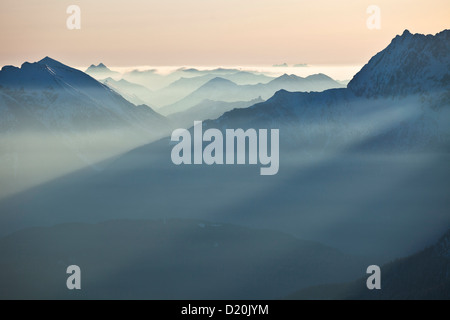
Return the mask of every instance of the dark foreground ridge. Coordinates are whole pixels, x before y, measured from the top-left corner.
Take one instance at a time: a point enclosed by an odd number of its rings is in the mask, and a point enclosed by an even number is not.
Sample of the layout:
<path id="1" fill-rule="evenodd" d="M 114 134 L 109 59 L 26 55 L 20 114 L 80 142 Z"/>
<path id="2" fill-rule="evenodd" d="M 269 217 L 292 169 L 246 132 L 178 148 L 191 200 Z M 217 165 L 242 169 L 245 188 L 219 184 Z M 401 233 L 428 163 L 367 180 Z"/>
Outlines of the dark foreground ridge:
<path id="1" fill-rule="evenodd" d="M 450 229 L 436 244 L 418 253 L 403 259 L 399 259 L 381 267 L 382 275 L 381 281 L 382 285 L 381 290 L 367 290 L 365 277 L 354 282 L 343 284 L 325 285 L 313 287 L 301 290 L 289 296 L 288 299 L 360 299 L 368 300 L 371 299 L 394 299 L 398 300 L 425 299 L 450 299 Z"/>
<path id="2" fill-rule="evenodd" d="M 5 299 L 185 299 L 274 299 L 292 292 L 296 287 L 336 281 L 343 281 L 356 278 L 364 272 L 365 263 L 363 259 L 344 254 L 332 248 L 313 242 L 302 241 L 280 232 L 251 229 L 229 225 L 222 225 L 192 220 L 145 221 L 116 220 L 97 224 L 65 224 L 47 228 L 34 228 L 21 231 L 0 239 L 1 272 L 0 277 L 0 298 Z M 68 290 L 66 286 L 66 268 L 71 265 L 78 265 L 81 270 L 81 290 Z"/>

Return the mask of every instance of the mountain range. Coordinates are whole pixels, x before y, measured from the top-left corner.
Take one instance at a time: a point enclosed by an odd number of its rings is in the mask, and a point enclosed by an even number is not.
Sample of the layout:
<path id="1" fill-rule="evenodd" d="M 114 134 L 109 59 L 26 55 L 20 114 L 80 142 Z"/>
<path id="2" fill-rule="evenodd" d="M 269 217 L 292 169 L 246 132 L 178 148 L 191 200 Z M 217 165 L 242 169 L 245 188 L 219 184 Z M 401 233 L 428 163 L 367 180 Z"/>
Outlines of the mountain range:
<path id="1" fill-rule="evenodd" d="M 218 77 L 231 81 L 239 85 L 255 85 L 259 83 L 267 83 L 274 79 L 274 78 L 261 74 L 256 74 L 252 72 L 248 72 L 235 70 L 232 70 L 232 73 L 225 73 L 225 71 L 220 72 L 220 70 L 216 69 L 215 70 L 198 72 L 199 76 L 189 77 L 183 76 L 166 87 L 154 93 L 153 102 L 154 103 L 161 106 L 172 104 L 184 98 L 210 81 Z"/>
<path id="2" fill-rule="evenodd" d="M 0 200 L 0 249 L 6 258 L 2 270 L 10 270 L 2 278 L 14 292 L 14 280 L 29 275 L 30 281 L 22 286 L 38 284 L 40 277 L 25 265 L 24 270 L 17 267 L 25 249 L 30 248 L 25 260 L 41 262 L 39 270 L 55 270 L 75 260 L 62 255 L 62 249 L 45 243 L 66 244 L 88 255 L 94 265 L 107 267 L 94 258 L 113 262 L 104 283 L 96 283 L 96 296 L 105 296 L 112 291 L 105 282 L 118 276 L 121 288 L 127 288 L 121 269 L 123 266 L 128 274 L 143 274 L 155 262 L 144 253 L 154 248 L 162 270 L 185 268 L 193 278 L 173 278 L 179 271 L 150 278 L 157 285 L 141 287 L 139 281 L 133 282 L 144 296 L 157 297 L 156 293 L 145 290 L 157 290 L 160 297 L 172 297 L 164 280 L 190 279 L 184 288 L 197 288 L 196 276 L 206 275 L 206 291 L 214 289 L 214 277 L 227 264 L 208 249 L 223 242 L 216 240 L 214 232 L 197 241 L 200 233 L 184 233 L 192 229 L 192 222 L 170 230 L 157 225 L 165 234 L 143 231 L 120 222 L 112 229 L 86 226 L 116 219 L 172 220 L 195 221 L 204 226 L 208 220 L 245 228 L 238 231 L 230 227 L 224 236 L 232 244 L 225 251 L 230 262 L 241 261 L 246 265 L 231 270 L 250 270 L 244 274 L 251 284 L 248 292 L 242 291 L 242 278 L 226 273 L 227 277 L 216 279 L 224 289 L 228 285 L 233 294 L 225 295 L 222 289 L 215 297 L 278 297 L 310 285 L 344 282 L 325 275 L 347 270 L 327 255 L 321 255 L 322 249 L 332 247 L 352 257 L 361 257 L 366 263 L 388 266 L 387 261 L 411 255 L 434 243 L 437 237 L 450 228 L 449 210 L 450 167 L 449 160 L 450 126 L 450 31 L 447 29 L 435 35 L 412 34 L 406 31 L 373 57 L 346 86 L 320 92 L 289 92 L 285 88 L 247 108 L 233 109 L 218 118 L 204 122 L 204 128 L 280 129 L 280 169 L 277 175 L 268 177 L 258 175 L 259 168 L 252 165 L 176 165 L 169 159 L 173 145 L 166 133 L 162 139 L 140 146 L 98 164 L 103 169 L 94 171 L 89 166 L 54 178 Z M 243 104 L 261 95 L 253 96 L 259 89 L 305 83 L 304 79 L 286 75 L 265 84 L 239 85 L 222 77 L 227 69 L 169 108 L 167 120 L 146 106 L 134 106 L 115 91 L 81 72 L 47 58 L 35 64 L 24 64 L 21 68 L 4 67 L 0 73 L 2 129 L 13 133 L 15 128 L 30 128 L 34 122 L 37 130 L 60 130 L 63 145 L 66 131 L 94 130 L 97 126 L 128 127 L 136 136 L 149 138 L 158 125 L 166 126 L 177 111 L 183 112 L 191 106 L 191 112 L 210 112 L 207 103 L 225 109 L 236 103 L 223 100 L 240 98 Z M 441 252 L 446 252 L 442 244 L 422 255 L 419 263 L 409 259 L 413 271 L 430 270 L 430 287 L 406 283 L 411 277 L 406 264 L 392 264 L 392 274 L 405 270 L 405 277 L 398 277 L 398 284 L 386 273 L 386 284 L 392 283 L 392 288 L 404 286 L 405 291 L 387 289 L 385 298 L 403 297 L 410 291 L 411 297 L 421 296 L 417 288 L 430 288 L 430 297 L 447 297 L 435 284 L 443 281 L 446 286 L 448 265 Z M 162 89 L 183 74 L 194 77 L 204 75 L 200 70 L 179 69 L 169 83 L 159 85 Z M 270 250 L 261 263 L 249 263 L 251 250 Z M 324 244 L 296 252 L 299 238 Z M 271 230 L 258 235 L 245 236 L 248 229 Z M 353 279 L 365 276 L 360 267 L 351 270 Z M 134 80 L 149 79 L 149 74 L 133 73 Z M 171 244 L 159 253 L 152 243 Z M 105 134 L 105 141 L 116 143 L 116 135 Z M 307 270 L 309 283 L 295 270 Z M 308 80 L 331 81 L 320 74 Z M 112 254 L 106 244 L 117 241 Z M 2 135 L 13 147 L 12 135 Z M 189 112 L 177 116 L 191 121 Z M 424 261 L 436 262 L 435 266 L 424 267 Z M 75 234 L 87 235 L 74 243 Z M 350 291 L 352 297 L 360 297 L 360 291 Z M 42 154 L 43 144 L 37 146 L 37 154 Z M 141 240 L 142 246 L 130 251 Z M 130 259 L 114 260 L 119 255 Z M 82 225 L 58 225 L 77 222 Z M 180 260 L 171 252 L 180 252 Z M 94 242 L 100 245 L 89 251 Z"/>
<path id="3" fill-rule="evenodd" d="M 283 75 L 277 78 L 256 72 L 243 71 L 236 69 L 226 69 L 220 68 L 210 70 L 180 69 L 168 74 L 161 74 L 153 70 L 140 71 L 136 70 L 124 74 L 121 80 L 151 89 L 152 94 L 144 93 L 139 89 L 135 90 L 130 86 L 123 92 L 128 96 L 139 99 L 154 107 L 164 115 L 187 110 L 194 105 L 206 99 L 225 102 L 249 101 L 260 96 L 267 99 L 280 89 L 285 89 L 289 91 L 322 91 L 328 89 L 345 87 L 346 83 L 336 81 L 323 74 L 316 74 L 304 78 L 293 75 Z M 109 79 L 112 88 L 118 85 Z M 95 77 L 103 82 L 106 80 Z"/>
<path id="4" fill-rule="evenodd" d="M 220 77 L 215 77 L 184 98 L 173 104 L 164 107 L 159 110 L 162 114 L 167 115 L 178 112 L 184 111 L 206 99 L 217 101 L 229 102 L 240 101 L 247 101 L 260 97 L 265 100 L 272 96 L 276 92 L 282 89 L 290 91 L 321 91 L 332 88 L 341 88 L 343 86 L 326 75 L 320 74 L 312 75 L 304 78 L 294 75 L 289 75 L 285 74 L 265 84 L 247 85 L 239 85 L 227 79 Z"/>
<path id="5" fill-rule="evenodd" d="M 150 71 L 141 73 L 147 78 L 149 73 L 159 79 L 179 79 L 159 92 L 154 92 L 141 85 L 123 79 L 115 80 L 117 73 L 113 72 L 102 63 L 90 66 L 85 73 L 47 57 L 35 63 L 24 63 L 21 67 L 5 66 L 0 73 L 0 129 L 4 134 L 0 142 L 2 146 L 1 157 L 3 164 L 0 169 L 1 173 L 10 183 L 4 184 L 0 191 L 0 197 L 42 182 L 45 176 L 55 177 L 87 165 L 93 167 L 103 160 L 168 134 L 174 125 L 190 126 L 191 120 L 215 119 L 231 109 L 247 107 L 260 101 L 257 96 L 249 95 L 249 100 L 234 100 L 240 97 L 228 99 L 234 103 L 211 100 L 208 92 L 203 92 L 203 99 L 199 100 L 168 120 L 153 110 L 148 104 L 166 95 L 172 99 L 176 99 L 205 82 L 214 84 L 214 79 L 208 81 L 211 77 L 219 75 L 232 78 L 240 83 L 262 81 L 270 81 L 271 77 L 232 69 L 215 69 L 211 70 L 181 69 L 165 77 Z M 87 72 L 97 78 L 109 77 L 99 81 L 88 75 Z M 35 138 L 30 140 L 30 134 Z M 188 77 L 178 78 L 182 75 Z"/>
<path id="6" fill-rule="evenodd" d="M 55 223 L 71 222 L 75 215 L 79 221 L 97 222 L 112 218 L 146 218 L 177 217 L 219 221 L 261 228 L 269 228 L 292 234 L 300 238 L 314 240 L 348 252 L 386 259 L 411 253 L 421 248 L 450 225 L 447 190 L 450 174 L 446 152 L 448 145 L 448 88 L 442 78 L 416 78 L 425 88 L 432 87 L 434 91 L 386 97 L 380 93 L 375 96 L 360 96 L 350 88 L 357 84 L 358 74 L 351 87 L 310 93 L 279 91 L 271 98 L 248 108 L 231 110 L 215 120 L 204 122 L 204 128 L 276 128 L 280 130 L 280 171 L 270 179 L 259 176 L 255 166 L 176 166 L 169 160 L 173 144 L 168 138 L 140 147 L 114 159 L 102 172 L 80 171 L 0 202 L 0 233 L 4 234 L 49 219 Z M 447 68 L 448 50 L 437 51 L 435 60 L 426 61 L 429 49 L 424 49 L 423 41 L 435 43 L 439 49 L 448 46 L 448 30 L 431 37 L 405 34 L 394 39 L 385 50 L 390 51 L 393 44 L 401 57 L 412 51 L 418 60 L 428 62 L 422 67 L 427 71 L 429 64 L 440 64 L 440 69 Z M 376 63 L 386 71 L 380 81 L 394 77 L 398 72 L 389 73 L 388 60 L 381 59 Z M 396 65 L 393 69 L 408 75 L 409 65 Z M 73 203 L 74 193 L 85 201 Z M 54 214 L 60 206 L 68 207 L 62 213 Z M 372 59 L 363 70 L 372 70 Z M 103 197 L 91 197 L 101 189 Z M 53 201 L 38 201 L 54 197 Z M 71 192 L 64 191 L 69 185 Z"/>
<path id="7" fill-rule="evenodd" d="M 238 69 L 231 69 L 221 68 L 201 70 L 193 68 L 180 68 L 168 73 L 159 73 L 156 69 L 142 70 L 133 70 L 124 74 L 122 79 L 135 83 L 143 85 L 153 91 L 157 91 L 161 90 L 175 82 L 183 78 L 194 78 L 203 79 L 202 76 L 226 77 L 231 76 L 234 74 L 238 74 L 242 71 Z M 255 79 L 260 79 L 263 83 L 267 78 L 262 75 L 255 74 L 249 75 L 245 73 L 240 78 L 233 77 L 237 81 L 255 81 Z M 169 104 L 165 99 L 157 102 L 161 105 Z M 165 96 L 163 90 L 161 99 L 164 98 L 170 98 L 170 96 Z M 193 82 L 188 81 L 183 84 L 191 85 L 197 80 Z"/>
<path id="8" fill-rule="evenodd" d="M 446 30 L 434 35 L 413 35 L 406 30 L 402 36 L 395 37 L 386 49 L 375 55 L 349 83 L 348 88 L 331 90 L 315 93 L 279 91 L 267 101 L 245 109 L 234 110 L 227 113 L 216 122 L 210 123 L 213 128 L 224 122 L 229 126 L 248 128 L 267 127 L 280 128 L 284 133 L 285 143 L 296 148 L 313 148 L 317 150 L 370 150 L 399 151 L 428 149 L 439 150 L 448 150 L 450 134 L 448 123 L 450 116 L 450 84 L 449 80 L 450 60 L 448 53 L 450 48 L 450 31 Z"/>

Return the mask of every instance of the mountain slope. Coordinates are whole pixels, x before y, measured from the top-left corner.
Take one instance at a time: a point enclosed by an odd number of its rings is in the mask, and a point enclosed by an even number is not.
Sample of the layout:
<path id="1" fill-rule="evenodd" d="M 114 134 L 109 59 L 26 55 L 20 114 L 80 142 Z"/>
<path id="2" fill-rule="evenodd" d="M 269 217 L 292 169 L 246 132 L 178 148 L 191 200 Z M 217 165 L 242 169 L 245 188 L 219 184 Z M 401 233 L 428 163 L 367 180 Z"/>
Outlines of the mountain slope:
<path id="1" fill-rule="evenodd" d="M 141 105 L 145 104 L 151 107 L 153 98 L 153 92 L 143 86 L 136 84 L 130 82 L 123 79 L 117 81 L 110 77 L 101 81 L 101 82 L 117 92 L 123 97 L 132 103 L 136 105 Z"/>
<path id="2" fill-rule="evenodd" d="M 365 265 L 364 259 L 344 254 L 332 248 L 313 242 L 303 241 L 279 232 L 251 229 L 231 225 L 192 220 L 168 220 L 160 221 L 138 220 L 116 220 L 95 224 L 72 223 L 46 228 L 36 228 L 24 230 L 0 239 L 0 266 L 2 271 L 0 275 L 0 299 L 67 299 L 71 298 L 88 299 L 273 299 L 287 293 L 300 284 L 304 286 L 332 281 L 344 281 L 359 276 Z M 72 264 L 80 265 L 82 275 L 82 291 L 74 292 L 66 289 L 66 268 Z"/>
<path id="3" fill-rule="evenodd" d="M 167 117 L 178 127 L 187 128 L 193 125 L 194 121 L 201 121 L 209 119 L 215 119 L 219 117 L 224 113 L 231 110 L 236 109 L 246 108 L 255 104 L 259 103 L 264 101 L 259 97 L 250 101 L 227 102 L 219 101 L 213 101 L 207 99 L 192 107 L 187 110 L 180 112 L 172 114 Z"/>
<path id="4" fill-rule="evenodd" d="M 368 290 L 366 286 L 366 277 L 353 282 L 344 284 L 326 285 L 308 288 L 289 295 L 287 299 L 360 299 L 407 300 L 418 299 L 422 300 L 427 299 L 442 299 L 446 300 L 450 299 L 450 231 L 448 231 L 436 244 L 418 253 L 408 257 L 394 261 L 381 267 L 381 290 Z"/>

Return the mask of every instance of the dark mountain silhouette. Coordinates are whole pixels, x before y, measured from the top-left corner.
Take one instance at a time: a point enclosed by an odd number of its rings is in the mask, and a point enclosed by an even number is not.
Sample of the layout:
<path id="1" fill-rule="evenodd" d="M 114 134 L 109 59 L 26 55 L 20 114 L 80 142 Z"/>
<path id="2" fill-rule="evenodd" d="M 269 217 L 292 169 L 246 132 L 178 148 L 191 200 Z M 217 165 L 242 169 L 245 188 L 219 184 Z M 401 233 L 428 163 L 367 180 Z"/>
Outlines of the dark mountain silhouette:
<path id="1" fill-rule="evenodd" d="M 60 225 L 49 228 L 36 228 L 24 230 L 0 239 L 1 270 L 0 279 L 0 298 L 5 299 L 272 299 L 287 293 L 300 284 L 304 286 L 332 281 L 345 281 L 360 274 L 366 263 L 363 259 L 344 254 L 332 248 L 313 242 L 303 241 L 279 232 L 251 229 L 230 225 L 191 220 L 138 221 L 126 220 L 116 220 L 93 225 L 75 223 Z M 69 291 L 65 286 L 67 277 L 66 268 L 73 263 L 81 268 L 82 291 Z"/>
<path id="2" fill-rule="evenodd" d="M 368 290 L 366 284 L 366 277 L 353 282 L 342 284 L 325 285 L 307 288 L 292 294 L 286 298 L 291 299 L 359 299 L 370 300 L 375 299 L 404 300 L 423 299 L 446 300 L 450 299 L 450 230 L 434 245 L 429 247 L 418 253 L 408 257 L 396 260 L 381 267 L 381 290 Z"/>

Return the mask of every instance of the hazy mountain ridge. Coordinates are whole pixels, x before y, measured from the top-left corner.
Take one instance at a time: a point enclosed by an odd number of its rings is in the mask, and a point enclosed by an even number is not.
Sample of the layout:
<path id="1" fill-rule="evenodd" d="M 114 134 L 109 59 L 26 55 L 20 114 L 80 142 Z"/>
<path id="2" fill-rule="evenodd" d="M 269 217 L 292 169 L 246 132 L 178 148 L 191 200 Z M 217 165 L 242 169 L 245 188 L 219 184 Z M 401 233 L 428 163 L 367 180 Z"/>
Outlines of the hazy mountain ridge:
<path id="1" fill-rule="evenodd" d="M 193 68 L 181 68 L 167 74 L 161 74 L 156 69 L 144 70 L 134 70 L 123 74 L 123 79 L 146 86 L 148 88 L 153 91 L 163 90 L 161 98 L 168 98 L 167 90 L 164 89 L 182 78 L 195 78 L 197 82 L 203 76 L 214 75 L 215 77 L 220 76 L 226 76 L 235 73 L 237 73 L 241 70 L 235 69 L 218 68 L 210 70 L 200 70 Z M 156 100 L 160 105 L 166 104 L 164 99 L 161 101 Z"/>
<path id="2" fill-rule="evenodd" d="M 153 92 L 143 86 L 135 84 L 123 79 L 119 80 L 115 80 L 110 77 L 107 78 L 101 81 L 101 82 L 117 92 L 123 97 L 132 103 L 136 105 L 141 105 L 146 104 L 147 106 L 151 106 L 153 98 Z"/>
<path id="3" fill-rule="evenodd" d="M 175 103 L 179 100 L 184 98 L 211 80 L 218 77 L 231 81 L 239 85 L 254 85 L 260 83 L 268 83 L 275 78 L 261 74 L 257 74 L 250 72 L 234 70 L 229 70 L 233 73 L 219 72 L 216 68 L 215 70 L 198 72 L 199 75 L 194 77 L 187 77 L 183 76 L 166 87 L 155 93 L 154 98 L 154 102 L 159 105 L 162 106 Z M 204 97 L 208 98 L 212 99 L 212 97 Z"/>
<path id="4" fill-rule="evenodd" d="M 181 100 L 171 105 L 163 107 L 160 112 L 167 115 L 177 112 L 183 111 L 206 99 L 228 102 L 241 101 L 248 101 L 260 97 L 263 99 L 268 99 L 276 92 L 281 89 L 293 91 L 319 91 L 332 88 L 339 88 L 344 86 L 324 75 L 314 75 L 304 78 L 293 75 L 288 75 L 284 75 L 274 79 L 266 84 L 246 85 L 239 85 L 225 78 L 219 77 L 214 78 Z"/>
<path id="5" fill-rule="evenodd" d="M 109 81 L 112 87 L 130 101 L 136 104 L 144 102 L 156 108 L 165 115 L 186 110 L 206 99 L 219 102 L 229 102 L 248 101 L 262 96 L 265 100 L 282 88 L 289 91 L 321 91 L 326 89 L 344 87 L 345 85 L 323 74 L 316 74 L 303 78 L 298 76 L 285 74 L 279 77 L 275 77 L 254 71 L 243 71 L 239 69 L 230 69 L 222 68 L 201 70 L 195 69 L 182 68 L 168 73 L 160 73 L 156 70 L 148 70 L 142 71 L 136 70 L 122 74 L 122 80 L 143 86 L 153 93 L 142 92 L 142 88 L 129 86 L 125 87 L 125 83 L 120 84 L 115 78 Z M 90 73 L 103 83 L 107 80 L 95 73 Z M 108 68 L 102 64 L 102 68 L 93 65 L 94 70 Z M 233 87 L 225 81 L 221 82 L 220 79 L 226 80 L 233 83 Z"/>
<path id="6" fill-rule="evenodd" d="M 177 127 L 186 128 L 190 127 L 196 121 L 200 121 L 210 119 L 215 119 L 219 117 L 224 113 L 231 110 L 236 109 L 240 109 L 249 107 L 264 101 L 259 97 L 250 101 L 225 102 L 221 101 L 215 101 L 207 99 L 204 100 L 198 104 L 184 111 L 183 111 L 169 115 L 168 117 Z"/>

